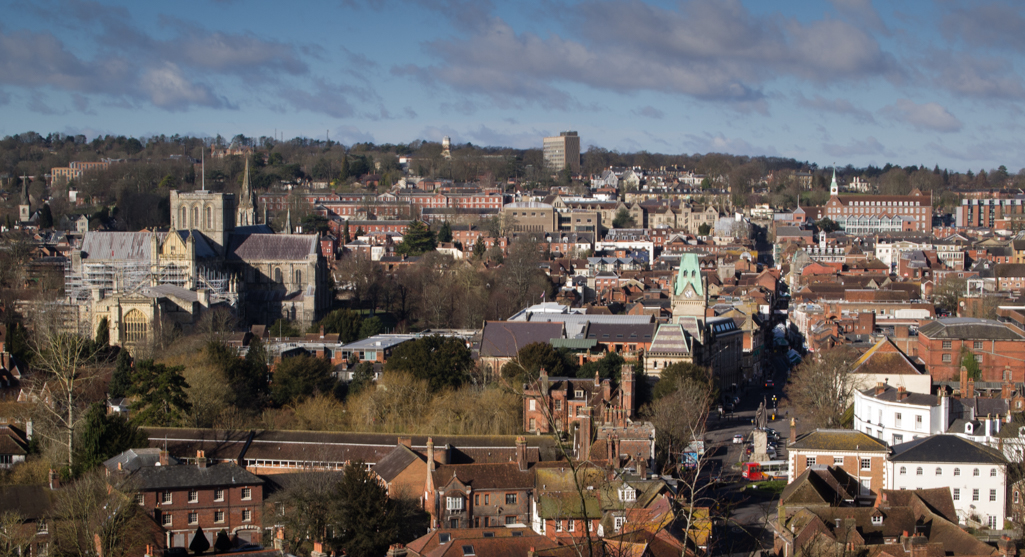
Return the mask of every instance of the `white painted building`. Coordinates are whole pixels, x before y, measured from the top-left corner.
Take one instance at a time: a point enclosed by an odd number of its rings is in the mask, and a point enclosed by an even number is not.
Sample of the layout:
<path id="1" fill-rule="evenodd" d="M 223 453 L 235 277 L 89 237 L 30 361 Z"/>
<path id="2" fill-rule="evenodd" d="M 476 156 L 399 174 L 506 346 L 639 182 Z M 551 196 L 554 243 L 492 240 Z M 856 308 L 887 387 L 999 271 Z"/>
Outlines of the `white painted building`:
<path id="1" fill-rule="evenodd" d="M 896 445 L 936 433 L 945 433 L 947 429 L 949 397 L 911 392 L 902 387 L 895 387 L 885 384 L 881 384 L 874 387 L 854 392 L 854 429 L 866 433 L 891 445 Z"/>
<path id="2" fill-rule="evenodd" d="M 932 488 L 943 486 L 949 487 L 959 522 L 970 525 L 974 522 L 996 529 L 1002 529 L 1007 516 L 1008 502 L 1007 462 L 999 451 L 954 435 L 933 435 L 891 447 L 891 453 L 887 460 L 888 489 L 908 490 Z"/>

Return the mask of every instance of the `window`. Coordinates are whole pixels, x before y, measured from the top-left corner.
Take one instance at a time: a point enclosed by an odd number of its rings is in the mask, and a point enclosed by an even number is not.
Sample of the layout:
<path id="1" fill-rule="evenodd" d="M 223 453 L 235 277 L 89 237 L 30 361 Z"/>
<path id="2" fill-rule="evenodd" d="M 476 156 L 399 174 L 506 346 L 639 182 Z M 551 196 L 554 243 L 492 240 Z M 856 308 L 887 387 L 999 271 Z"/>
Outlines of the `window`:
<path id="1" fill-rule="evenodd" d="M 980 489 L 976 488 L 972 490 L 972 501 L 979 501 L 980 499 Z"/>
<path id="2" fill-rule="evenodd" d="M 995 489 L 990 489 L 989 492 L 989 502 L 993 502 L 997 501 L 997 490 Z"/>
<path id="3" fill-rule="evenodd" d="M 952 347 L 952 341 L 948 340 L 944 340 L 943 342 L 942 340 L 942 349 L 951 349 Z"/>
<path id="4" fill-rule="evenodd" d="M 1020 502 L 1020 492 L 1016 490 L 1016 491 L 1013 492 L 1013 498 L 1014 504 L 1019 504 Z"/>
<path id="5" fill-rule="evenodd" d="M 530 417 L 529 421 L 529 425 L 528 430 L 531 431 L 535 431 L 537 430 L 536 423 L 536 419 Z"/>
<path id="6" fill-rule="evenodd" d="M 480 504 L 480 498 L 479 494 L 475 494 L 474 497 L 474 505 L 476 506 Z"/>
<path id="7" fill-rule="evenodd" d="M 462 547 L 463 555 L 467 557 L 475 555 L 475 553 L 474 549 L 472 545 L 463 545 Z"/>
<path id="8" fill-rule="evenodd" d="M 917 430 L 921 430 L 923 426 L 923 419 L 921 415 L 916 415 L 915 418 L 915 429 Z"/>
<path id="9" fill-rule="evenodd" d="M 901 427 L 902 421 L 902 415 L 900 412 L 896 412 L 898 413 L 895 413 L 895 427 Z"/>
<path id="10" fill-rule="evenodd" d="M 172 493 L 170 492 L 162 492 L 161 495 L 161 503 L 164 504 L 171 504 L 172 502 Z"/>
<path id="11" fill-rule="evenodd" d="M 217 489 L 215 490 L 214 499 L 216 501 L 223 501 L 224 497 L 224 493 L 223 489 Z"/>
<path id="12" fill-rule="evenodd" d="M 993 529 L 997 528 L 997 517 L 989 514 L 988 519 L 988 524 L 989 528 Z"/>
<path id="13" fill-rule="evenodd" d="M 973 477 L 979 477 L 980 475 L 980 470 L 977 468 L 976 467 L 973 471 Z"/>
<path id="14" fill-rule="evenodd" d="M 938 476 L 942 475 L 942 469 L 941 467 L 937 467 L 935 470 L 935 475 Z"/>
<path id="15" fill-rule="evenodd" d="M 556 532 L 562 532 L 563 530 L 563 524 L 562 520 L 556 520 L 555 522 L 556 528 Z"/>
<path id="16" fill-rule="evenodd" d="M 294 274 L 295 278 L 294 283 L 298 285 L 302 285 L 302 274 L 300 270 L 295 270 Z"/>
<path id="17" fill-rule="evenodd" d="M 446 506 L 447 510 L 452 511 L 459 511 L 463 510 L 463 499 L 460 497 L 446 497 Z"/>
<path id="18" fill-rule="evenodd" d="M 575 398 L 582 399 L 584 396 L 584 392 L 585 391 L 577 389 L 574 394 Z"/>
<path id="19" fill-rule="evenodd" d="M 198 524 L 198 513 L 196 512 L 191 512 L 189 513 L 188 514 L 188 524 L 193 525 Z"/>
<path id="20" fill-rule="evenodd" d="M 531 399 L 528 404 L 529 404 L 529 410 L 532 411 L 536 411 L 536 400 L 532 399 Z"/>
<path id="21" fill-rule="evenodd" d="M 892 439 L 892 444 L 895 445 L 899 444 L 903 442 L 903 438 L 902 434 L 893 434 Z"/>
<path id="22" fill-rule="evenodd" d="M 42 519 L 40 519 L 37 523 L 37 533 L 47 533 L 48 531 L 48 525 L 46 521 Z"/>
<path id="23" fill-rule="evenodd" d="M 208 229 L 213 229 L 213 224 L 212 211 L 210 207 L 205 207 L 206 227 Z"/>
<path id="24" fill-rule="evenodd" d="M 124 316 L 124 333 L 126 342 L 135 342 L 145 340 L 147 335 L 148 321 L 142 312 L 134 308 Z"/>
<path id="25" fill-rule="evenodd" d="M 871 469 L 871 459 L 867 458 L 863 458 L 861 459 L 860 460 L 860 468 L 864 470 Z"/>
<path id="26" fill-rule="evenodd" d="M 247 487 L 241 489 L 241 498 L 244 500 L 250 500 L 252 497 L 252 492 L 251 488 Z"/>
<path id="27" fill-rule="evenodd" d="M 899 470 L 899 474 L 902 475 L 906 475 L 907 470 L 905 466 L 901 466 Z"/>
<path id="28" fill-rule="evenodd" d="M 136 503 L 140 505 L 144 505 L 145 501 L 144 494 L 142 493 L 137 493 L 135 496 Z"/>
<path id="29" fill-rule="evenodd" d="M 810 467 L 815 465 L 816 463 L 816 457 L 812 456 L 808 456 L 807 458 L 806 456 L 806 467 Z"/>
<path id="30" fill-rule="evenodd" d="M 244 509 L 242 512 L 242 518 L 243 522 L 251 522 L 252 518 L 252 511 L 248 509 Z"/>
<path id="31" fill-rule="evenodd" d="M 997 470 L 994 468 L 990 470 L 990 477 L 996 477 L 997 475 Z"/>
<path id="32" fill-rule="evenodd" d="M 197 503 L 198 501 L 198 491 L 194 490 L 190 490 L 188 493 L 188 502 L 191 503 Z"/>
<path id="33" fill-rule="evenodd" d="M 569 520 L 568 523 L 568 531 L 570 532 L 574 532 L 575 530 L 575 520 Z"/>
<path id="34" fill-rule="evenodd" d="M 514 516 L 506 516 L 505 519 L 505 524 L 508 525 L 512 525 L 516 524 L 516 517 Z M 571 526 L 571 530 L 572 532 L 572 528 Z"/>
<path id="35" fill-rule="evenodd" d="M 960 476 L 960 469 L 958 468 L 954 468 L 953 475 L 956 476 Z"/>
<path id="36" fill-rule="evenodd" d="M 164 527 L 168 527 L 172 526 L 172 515 L 169 513 L 164 513 L 161 517 L 161 523 Z"/>
<path id="37" fill-rule="evenodd" d="M 983 342 L 981 341 L 974 341 L 973 344 L 973 348 L 977 350 L 979 350 L 983 349 Z"/>
<path id="38" fill-rule="evenodd" d="M 954 501 L 959 501 L 960 499 L 960 489 L 958 488 L 953 488 L 953 492 L 952 497 Z"/>
<path id="39" fill-rule="evenodd" d="M 517 502 L 517 494 L 513 493 L 509 493 L 505 495 L 505 503 L 508 505 L 515 505 Z"/>
<path id="40" fill-rule="evenodd" d="M 224 515 L 225 517 L 224 511 L 215 511 L 214 516 L 214 521 L 217 523 L 223 523 L 224 521 Z"/>
<path id="41" fill-rule="evenodd" d="M 951 363 L 952 359 L 950 354 L 942 354 L 942 358 L 941 358 L 943 363 Z"/>
<path id="42" fill-rule="evenodd" d="M 615 517 L 614 522 L 615 531 L 620 531 L 622 527 L 625 523 L 627 518 L 623 517 Z"/>
<path id="43" fill-rule="evenodd" d="M 924 472 L 922 467 L 917 467 L 916 471 L 916 475 L 918 476 L 922 476 Z"/>
<path id="44" fill-rule="evenodd" d="M 977 363 L 982 364 L 983 362 L 983 355 L 981 354 L 978 354 L 974 355 L 974 358 Z"/>
<path id="45" fill-rule="evenodd" d="M 490 504 L 490 496 L 489 494 L 485 494 L 484 497 L 484 504 L 486 505 Z"/>
<path id="46" fill-rule="evenodd" d="M 563 402 L 562 400 L 556 400 L 555 403 L 555 410 L 560 411 L 562 410 Z"/>

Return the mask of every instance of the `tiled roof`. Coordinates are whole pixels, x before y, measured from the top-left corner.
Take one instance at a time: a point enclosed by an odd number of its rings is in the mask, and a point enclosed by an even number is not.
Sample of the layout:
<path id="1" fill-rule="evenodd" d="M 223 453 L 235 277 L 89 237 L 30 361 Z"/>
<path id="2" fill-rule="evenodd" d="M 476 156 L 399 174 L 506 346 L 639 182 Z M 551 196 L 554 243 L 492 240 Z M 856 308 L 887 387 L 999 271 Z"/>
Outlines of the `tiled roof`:
<path id="1" fill-rule="evenodd" d="M 0 509 L 17 513 L 24 519 L 31 520 L 36 520 L 44 517 L 48 514 L 51 504 L 50 498 L 52 493 L 48 488 L 36 485 L 13 485 L 0 487 Z"/>
<path id="2" fill-rule="evenodd" d="M 500 489 L 531 489 L 534 485 L 533 472 L 529 470 L 525 471 L 520 471 L 517 463 L 502 463 L 498 464 L 468 464 L 446 465 L 439 466 L 433 473 L 434 485 L 438 487 L 446 485 L 452 478 L 456 478 L 464 484 L 475 490 Z"/>
<path id="3" fill-rule="evenodd" d="M 907 392 L 905 398 L 898 400 L 900 392 L 898 389 L 888 385 L 884 385 L 884 390 L 881 394 L 876 394 L 876 387 L 864 389 L 862 393 L 876 400 L 893 403 L 897 403 L 924 406 L 940 406 L 939 397 L 920 393 L 911 392 Z"/>
<path id="4" fill-rule="evenodd" d="M 804 435 L 788 447 L 792 450 L 838 451 L 880 452 L 884 453 L 888 452 L 887 446 L 880 441 L 862 432 L 849 430 L 836 430 L 820 429 Z"/>
<path id="5" fill-rule="evenodd" d="M 1002 453 L 997 450 L 951 434 L 941 434 L 921 438 L 893 446 L 890 460 L 894 462 L 922 462 L 1002 464 L 1007 463 Z"/>
<path id="6" fill-rule="evenodd" d="M 391 451 L 374 466 L 373 471 L 386 482 L 390 482 L 413 463 L 418 461 L 425 462 L 425 459 L 420 455 L 404 445 L 400 444 Z"/>
<path id="7" fill-rule="evenodd" d="M 515 357 L 520 349 L 529 344 L 538 342 L 547 343 L 553 338 L 563 338 L 564 323 L 490 321 L 486 322 L 482 334 L 480 348 L 480 355 L 484 357 Z"/>

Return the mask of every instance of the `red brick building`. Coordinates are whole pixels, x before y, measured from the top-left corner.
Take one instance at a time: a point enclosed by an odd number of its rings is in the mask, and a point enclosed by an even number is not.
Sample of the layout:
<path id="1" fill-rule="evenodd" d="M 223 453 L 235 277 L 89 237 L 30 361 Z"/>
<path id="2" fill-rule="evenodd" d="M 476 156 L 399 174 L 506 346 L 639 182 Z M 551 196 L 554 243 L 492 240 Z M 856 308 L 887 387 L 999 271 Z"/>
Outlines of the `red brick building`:
<path id="1" fill-rule="evenodd" d="M 166 452 L 161 453 L 158 466 L 142 466 L 132 476 L 139 484 L 139 503 L 169 535 L 172 547 L 188 547 L 198 527 L 202 527 L 212 545 L 217 532 L 223 530 L 244 540 L 259 543 L 262 529 L 263 479 L 232 463 L 209 465 L 203 451 L 198 451 L 196 465 L 172 464 Z"/>
<path id="2" fill-rule="evenodd" d="M 982 381 L 1010 381 L 1016 383 L 1025 381 L 1025 368 L 1021 365 L 1025 360 L 1025 335 L 1022 330 L 1011 324 L 984 319 L 970 318 L 944 318 L 929 322 L 919 328 L 918 337 L 917 355 L 925 364 L 934 381 L 957 381 L 963 349 L 970 351 L 978 363 Z M 1012 377 L 1005 377 L 1008 372 Z"/>
<path id="3" fill-rule="evenodd" d="M 860 497 L 871 498 L 885 488 L 885 464 L 889 449 L 885 443 L 862 432 L 849 430 L 829 430 L 821 429 L 805 434 L 799 438 L 795 438 L 796 426 L 791 422 L 791 441 L 788 445 L 789 473 L 788 483 L 792 482 L 809 468 L 816 465 L 834 466 L 843 470 L 860 484 Z"/>

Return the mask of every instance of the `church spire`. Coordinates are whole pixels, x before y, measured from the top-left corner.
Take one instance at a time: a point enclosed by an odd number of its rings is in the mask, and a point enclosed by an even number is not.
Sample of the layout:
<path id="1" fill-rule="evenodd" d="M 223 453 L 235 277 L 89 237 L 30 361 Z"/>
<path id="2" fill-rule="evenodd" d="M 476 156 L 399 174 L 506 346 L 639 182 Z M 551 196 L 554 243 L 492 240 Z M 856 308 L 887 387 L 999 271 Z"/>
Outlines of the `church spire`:
<path id="1" fill-rule="evenodd" d="M 287 209 L 286 215 L 286 219 L 284 232 L 287 234 L 292 234 L 292 223 L 291 219 L 290 208 Z"/>
<path id="2" fill-rule="evenodd" d="M 236 218 L 236 227 L 256 225 L 255 216 L 255 206 L 250 182 L 249 157 L 246 158 L 244 174 Z"/>
<path id="3" fill-rule="evenodd" d="M 832 175 L 832 181 L 830 187 L 830 195 L 835 196 L 839 194 L 838 188 L 838 184 L 836 178 L 835 166 Z"/>

